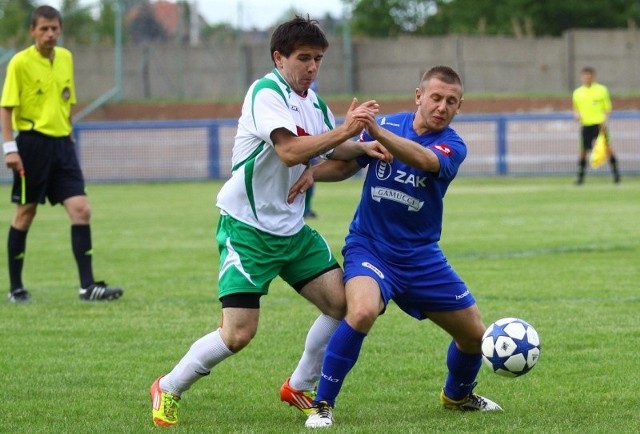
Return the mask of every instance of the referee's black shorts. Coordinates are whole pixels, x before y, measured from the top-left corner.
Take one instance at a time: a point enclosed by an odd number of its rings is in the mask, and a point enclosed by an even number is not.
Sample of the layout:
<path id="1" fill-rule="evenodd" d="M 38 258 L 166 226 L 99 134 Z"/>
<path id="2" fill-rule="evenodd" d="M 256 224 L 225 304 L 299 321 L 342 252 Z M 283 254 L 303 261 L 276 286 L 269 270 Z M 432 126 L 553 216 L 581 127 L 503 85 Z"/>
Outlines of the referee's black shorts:
<path id="1" fill-rule="evenodd" d="M 588 126 L 583 126 L 581 131 L 582 141 L 581 145 L 583 150 L 590 151 L 592 150 L 594 143 L 597 138 L 599 134 L 600 129 L 600 125 L 590 125 Z"/>
<path id="2" fill-rule="evenodd" d="M 85 183 L 73 141 L 69 136 L 59 138 L 47 136 L 37 132 L 30 131 L 28 132 L 20 132 L 16 138 L 17 147 L 24 166 L 24 180 L 18 173 L 14 172 L 14 179 L 11 196 L 11 202 L 16 203 L 44 203 L 47 198 L 52 206 L 71 197 L 85 194 Z"/>

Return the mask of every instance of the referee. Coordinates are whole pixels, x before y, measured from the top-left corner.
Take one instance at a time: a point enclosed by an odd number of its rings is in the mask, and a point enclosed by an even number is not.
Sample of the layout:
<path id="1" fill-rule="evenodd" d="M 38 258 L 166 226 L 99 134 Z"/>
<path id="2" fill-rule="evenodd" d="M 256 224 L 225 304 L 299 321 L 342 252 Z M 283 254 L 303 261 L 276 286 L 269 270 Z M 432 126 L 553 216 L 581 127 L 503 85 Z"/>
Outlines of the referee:
<path id="1" fill-rule="evenodd" d="M 587 154 L 592 151 L 594 142 L 602 130 L 607 135 L 607 156 L 611 167 L 614 183 L 620 183 L 620 177 L 616 159 L 608 139 L 607 121 L 612 110 L 612 106 L 608 89 L 603 85 L 595 81 L 595 70 L 590 67 L 584 67 L 581 71 L 581 77 L 582 85 L 574 90 L 572 99 L 575 119 L 581 124 L 581 140 L 580 155 L 578 165 L 578 176 L 576 182 L 577 186 L 583 184 L 585 175 Z"/>
<path id="2" fill-rule="evenodd" d="M 17 205 L 8 236 L 9 301 L 18 303 L 30 301 L 30 295 L 22 283 L 22 272 L 25 254 L 27 233 L 36 215 L 37 206 L 48 199 L 52 206 L 61 202 L 68 214 L 71 222 L 71 237 L 73 254 L 76 261 L 80 280 L 79 298 L 83 301 L 115 300 L 124 294 L 122 289 L 109 287 L 106 283 L 94 280 L 92 265 L 92 243 L 90 227 L 91 212 L 85 193 L 85 184 L 72 137 L 71 107 L 76 101 L 73 70 L 73 59 L 70 50 L 55 46 L 62 31 L 62 18 L 57 10 L 49 6 L 39 6 L 31 15 L 30 32 L 35 44 L 16 54 L 8 64 L 0 105 L 0 118 L 2 127 L 3 145 L 6 166 L 13 170 L 14 178 L 10 200 Z M 14 141 L 14 130 L 18 133 Z"/>

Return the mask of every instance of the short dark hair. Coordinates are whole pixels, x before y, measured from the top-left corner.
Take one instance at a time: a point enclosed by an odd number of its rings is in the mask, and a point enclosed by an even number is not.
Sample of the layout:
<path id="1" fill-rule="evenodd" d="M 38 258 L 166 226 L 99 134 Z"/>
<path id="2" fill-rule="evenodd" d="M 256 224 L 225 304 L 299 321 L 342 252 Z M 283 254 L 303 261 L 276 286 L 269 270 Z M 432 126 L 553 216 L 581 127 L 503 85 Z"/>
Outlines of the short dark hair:
<path id="1" fill-rule="evenodd" d="M 461 79 L 455 70 L 447 66 L 440 65 L 431 68 L 424 73 L 422 77 L 420 82 L 422 87 L 426 81 L 428 81 L 433 78 L 436 78 L 446 83 L 451 84 L 459 84 L 462 88 L 462 83 Z"/>
<path id="2" fill-rule="evenodd" d="M 47 5 L 42 5 L 44 6 L 40 6 L 33 11 L 31 17 L 31 25 L 30 23 L 31 29 L 35 27 L 38 19 L 43 18 L 51 20 L 57 19 L 62 27 L 62 18 L 60 12 L 56 9 L 52 7 Z"/>
<path id="3" fill-rule="evenodd" d="M 320 47 L 324 50 L 328 49 L 329 43 L 317 20 L 313 20 L 308 15 L 306 18 L 297 15 L 292 19 L 279 25 L 274 31 L 271 37 L 270 48 L 271 57 L 273 61 L 273 54 L 276 50 L 285 57 L 289 57 L 295 50 L 302 46 L 307 46 Z"/>
<path id="4" fill-rule="evenodd" d="M 589 66 L 586 66 L 582 68 L 581 73 L 588 73 L 592 75 L 595 75 L 595 70 L 594 68 Z"/>

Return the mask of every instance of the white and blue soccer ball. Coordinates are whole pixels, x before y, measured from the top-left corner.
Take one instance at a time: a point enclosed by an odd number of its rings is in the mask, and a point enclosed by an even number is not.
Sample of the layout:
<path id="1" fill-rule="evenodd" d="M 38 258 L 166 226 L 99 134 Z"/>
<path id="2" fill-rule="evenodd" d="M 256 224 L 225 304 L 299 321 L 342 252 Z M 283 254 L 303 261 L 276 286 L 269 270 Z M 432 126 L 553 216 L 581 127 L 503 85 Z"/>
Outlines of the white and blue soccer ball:
<path id="1" fill-rule="evenodd" d="M 521 319 L 509 317 L 497 320 L 488 327 L 482 338 L 482 358 L 486 365 L 490 367 L 494 373 L 507 377 L 515 377 L 523 375 L 530 371 L 537 363 L 540 355 L 541 343 L 537 331 L 528 323 Z"/>

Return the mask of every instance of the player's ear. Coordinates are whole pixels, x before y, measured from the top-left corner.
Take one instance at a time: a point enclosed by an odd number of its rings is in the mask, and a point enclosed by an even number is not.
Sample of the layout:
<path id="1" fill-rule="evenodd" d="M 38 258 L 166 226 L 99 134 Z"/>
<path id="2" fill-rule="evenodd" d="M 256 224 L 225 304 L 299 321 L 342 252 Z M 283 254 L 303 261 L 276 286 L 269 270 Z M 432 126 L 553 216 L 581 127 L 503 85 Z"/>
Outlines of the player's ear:
<path id="1" fill-rule="evenodd" d="M 276 51 L 275 50 L 272 54 L 272 59 L 274 63 L 275 66 L 279 69 L 280 69 L 282 65 L 281 62 L 282 58 L 282 54 L 280 52 Z"/>
<path id="2" fill-rule="evenodd" d="M 415 101 L 416 105 L 420 105 L 420 99 L 422 95 L 422 89 L 419 87 L 415 89 Z"/>

